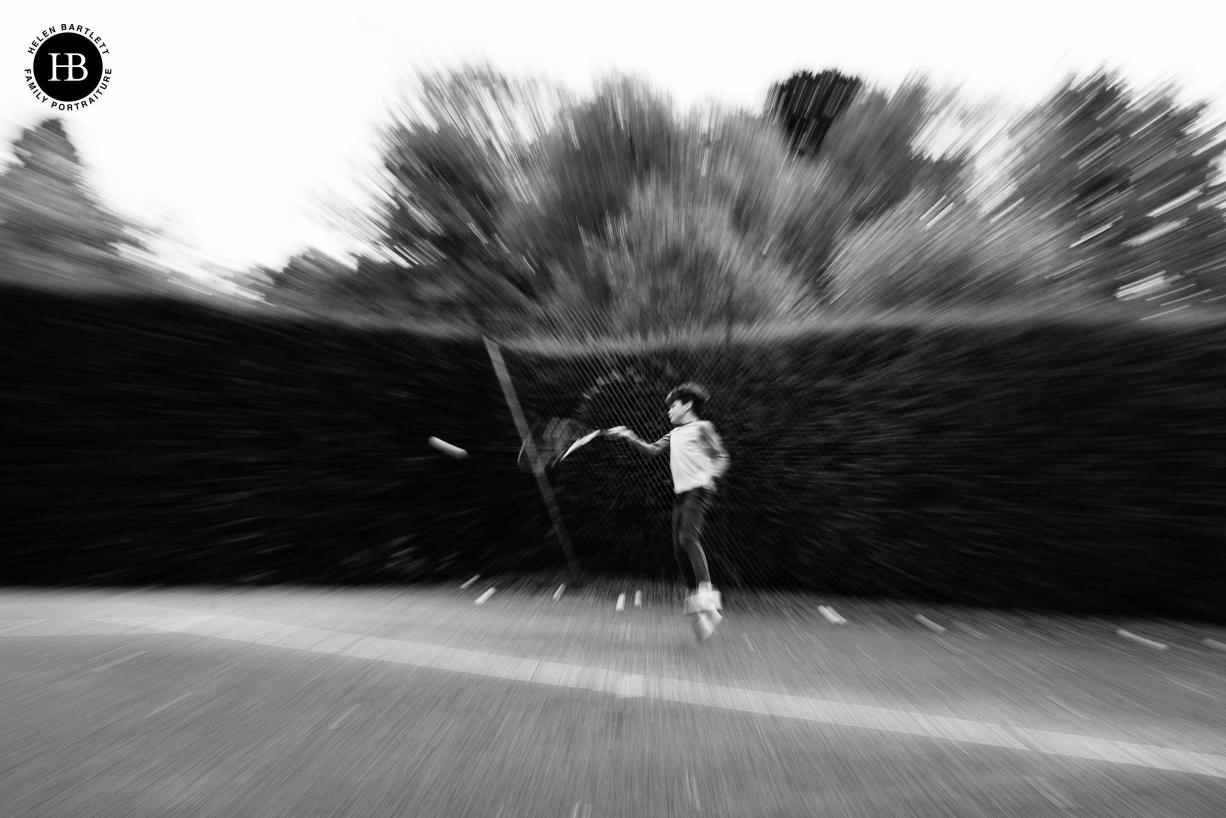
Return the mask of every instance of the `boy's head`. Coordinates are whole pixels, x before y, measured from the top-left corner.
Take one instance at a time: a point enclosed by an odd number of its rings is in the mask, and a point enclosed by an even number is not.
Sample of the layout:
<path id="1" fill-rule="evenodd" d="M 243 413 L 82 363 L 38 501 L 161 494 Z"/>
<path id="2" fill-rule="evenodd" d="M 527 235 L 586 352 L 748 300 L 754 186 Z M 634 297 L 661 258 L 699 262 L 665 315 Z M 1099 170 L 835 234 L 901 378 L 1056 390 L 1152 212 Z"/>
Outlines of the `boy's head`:
<path id="1" fill-rule="evenodd" d="M 674 424 L 683 423 L 690 419 L 700 418 L 710 395 L 700 384 L 688 382 L 672 390 L 666 398 L 665 402 L 668 407 L 670 421 Z"/>

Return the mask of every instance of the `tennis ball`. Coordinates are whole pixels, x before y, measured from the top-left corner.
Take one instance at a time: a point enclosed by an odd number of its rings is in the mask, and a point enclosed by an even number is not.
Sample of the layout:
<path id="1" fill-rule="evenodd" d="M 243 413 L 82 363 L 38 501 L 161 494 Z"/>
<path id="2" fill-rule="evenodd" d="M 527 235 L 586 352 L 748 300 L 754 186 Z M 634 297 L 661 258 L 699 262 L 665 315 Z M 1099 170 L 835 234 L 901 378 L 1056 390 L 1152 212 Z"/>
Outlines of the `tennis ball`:
<path id="1" fill-rule="evenodd" d="M 452 445 L 433 436 L 428 439 L 429 444 L 436 449 L 441 452 L 457 459 L 462 459 L 467 457 L 468 453 L 463 449 Z"/>

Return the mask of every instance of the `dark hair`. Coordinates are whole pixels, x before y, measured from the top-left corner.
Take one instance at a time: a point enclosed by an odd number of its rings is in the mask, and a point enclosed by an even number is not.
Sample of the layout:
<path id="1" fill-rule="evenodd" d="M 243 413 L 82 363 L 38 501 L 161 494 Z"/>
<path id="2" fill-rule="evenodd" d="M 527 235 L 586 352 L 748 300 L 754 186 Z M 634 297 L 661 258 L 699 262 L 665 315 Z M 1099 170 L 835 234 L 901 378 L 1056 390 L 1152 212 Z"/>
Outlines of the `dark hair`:
<path id="1" fill-rule="evenodd" d="M 691 402 L 695 414 L 701 416 L 704 408 L 709 398 L 709 394 L 703 386 L 693 382 L 687 382 L 673 389 L 666 398 L 665 404 L 669 406 L 675 401 Z"/>

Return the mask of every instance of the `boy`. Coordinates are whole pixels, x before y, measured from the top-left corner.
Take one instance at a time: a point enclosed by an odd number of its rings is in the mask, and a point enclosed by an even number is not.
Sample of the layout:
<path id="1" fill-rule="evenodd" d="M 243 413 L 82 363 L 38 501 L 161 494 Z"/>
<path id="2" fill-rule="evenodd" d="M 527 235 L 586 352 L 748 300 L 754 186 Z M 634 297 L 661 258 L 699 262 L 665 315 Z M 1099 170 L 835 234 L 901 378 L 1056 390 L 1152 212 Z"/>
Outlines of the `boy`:
<path id="1" fill-rule="evenodd" d="M 608 434 L 627 440 L 648 456 L 653 457 L 666 451 L 670 453 L 670 462 L 676 498 L 673 515 L 673 534 L 674 554 L 690 593 L 686 601 L 685 612 L 693 615 L 695 632 L 700 641 L 708 639 L 722 619 L 720 594 L 712 588 L 707 562 L 700 541 L 703 523 L 715 489 L 715 481 L 728 470 L 730 459 L 712 423 L 699 418 L 710 396 L 703 387 L 694 383 L 686 383 L 671 391 L 665 400 L 673 429 L 654 444 L 648 444 L 626 427 L 615 427 Z"/>

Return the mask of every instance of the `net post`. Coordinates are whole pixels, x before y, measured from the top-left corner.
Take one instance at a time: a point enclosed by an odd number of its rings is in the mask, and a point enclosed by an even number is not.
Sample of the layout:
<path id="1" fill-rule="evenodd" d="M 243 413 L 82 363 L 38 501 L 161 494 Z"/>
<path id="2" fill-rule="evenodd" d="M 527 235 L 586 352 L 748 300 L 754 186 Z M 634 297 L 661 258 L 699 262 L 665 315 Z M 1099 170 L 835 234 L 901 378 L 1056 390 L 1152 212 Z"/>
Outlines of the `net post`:
<path id="1" fill-rule="evenodd" d="M 566 559 L 573 584 L 581 579 L 581 568 L 575 556 L 574 551 L 552 488 L 545 474 L 536 448 L 498 345 L 487 336 L 483 335 L 483 340 L 519 434 L 527 447 L 532 464 L 535 477 Z"/>

